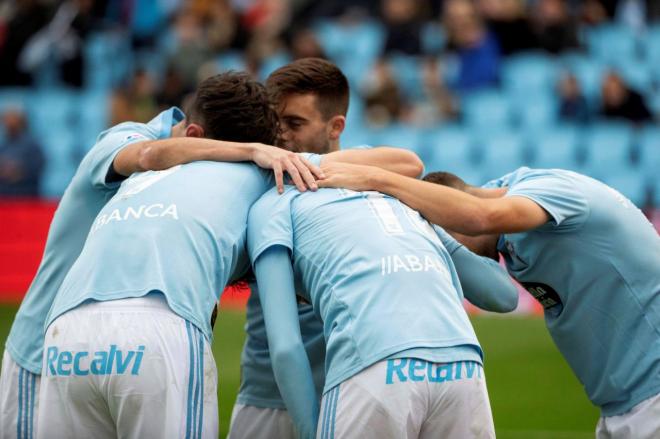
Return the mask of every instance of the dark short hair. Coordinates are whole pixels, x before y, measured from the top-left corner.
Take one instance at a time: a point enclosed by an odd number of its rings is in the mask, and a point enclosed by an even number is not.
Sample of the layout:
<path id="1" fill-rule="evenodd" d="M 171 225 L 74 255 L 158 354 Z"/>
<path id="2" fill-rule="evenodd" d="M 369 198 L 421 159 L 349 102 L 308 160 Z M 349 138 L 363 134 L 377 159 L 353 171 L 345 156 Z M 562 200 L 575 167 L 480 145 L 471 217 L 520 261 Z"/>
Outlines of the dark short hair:
<path id="1" fill-rule="evenodd" d="M 426 174 L 423 178 L 423 180 L 432 183 L 450 187 L 458 190 L 465 191 L 469 185 L 463 180 L 459 177 L 454 174 L 447 172 L 433 172 Z"/>
<path id="2" fill-rule="evenodd" d="M 327 120 L 336 115 L 347 115 L 349 100 L 349 85 L 345 76 L 337 66 L 330 62 L 321 58 L 303 58 L 292 62 L 276 70 L 267 78 L 266 85 L 272 101 L 277 103 L 286 96 L 294 94 L 313 94 L 318 97 L 317 102 L 319 112 Z"/>
<path id="3" fill-rule="evenodd" d="M 247 73 L 230 71 L 207 78 L 201 82 L 191 99 L 186 107 L 187 123 L 196 123 L 203 127 L 205 132 L 205 137 L 222 140 L 240 142 L 259 142 L 267 144 L 273 144 L 277 137 L 279 124 L 277 115 L 269 100 L 268 95 L 264 86 L 251 78 Z"/>

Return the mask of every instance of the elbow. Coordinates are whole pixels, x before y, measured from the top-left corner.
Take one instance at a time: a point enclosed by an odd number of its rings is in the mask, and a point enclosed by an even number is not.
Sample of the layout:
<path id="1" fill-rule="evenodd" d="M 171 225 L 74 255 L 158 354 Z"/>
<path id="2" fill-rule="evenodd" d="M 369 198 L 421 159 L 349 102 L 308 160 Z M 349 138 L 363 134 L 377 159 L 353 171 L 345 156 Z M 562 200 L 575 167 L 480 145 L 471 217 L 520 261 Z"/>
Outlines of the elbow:
<path id="1" fill-rule="evenodd" d="M 513 311 L 517 308 L 518 304 L 518 293 L 514 290 L 514 294 L 510 294 L 505 297 L 498 305 L 496 312 L 501 313 L 508 313 Z"/>
<path id="2" fill-rule="evenodd" d="M 160 156 L 157 149 L 153 146 L 146 143 L 140 150 L 138 156 L 138 164 L 139 168 L 143 171 L 152 170 L 161 170 Z"/>
<path id="3" fill-rule="evenodd" d="M 420 177 L 424 171 L 424 165 L 422 161 L 417 154 L 411 151 L 406 151 L 403 158 L 401 162 L 405 167 L 402 174 L 409 177 L 416 178 Z"/>
<path id="4" fill-rule="evenodd" d="M 304 353 L 304 347 L 301 340 L 299 343 L 294 340 L 288 340 L 287 342 L 281 343 L 272 347 L 271 352 L 273 367 L 275 370 L 279 367 L 284 367 L 296 361 L 298 353 L 302 350 Z"/>

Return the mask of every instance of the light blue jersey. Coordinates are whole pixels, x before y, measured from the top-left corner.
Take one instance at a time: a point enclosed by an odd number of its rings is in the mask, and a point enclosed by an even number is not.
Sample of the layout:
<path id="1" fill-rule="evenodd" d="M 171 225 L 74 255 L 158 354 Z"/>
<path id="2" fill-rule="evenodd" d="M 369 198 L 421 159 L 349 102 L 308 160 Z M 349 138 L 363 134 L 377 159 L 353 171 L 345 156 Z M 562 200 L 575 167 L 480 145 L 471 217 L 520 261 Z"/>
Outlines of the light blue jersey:
<path id="1" fill-rule="evenodd" d="M 241 382 L 237 402 L 241 404 L 264 408 L 286 409 L 285 405 L 280 394 L 273 372 L 263 314 L 256 283 L 250 284 L 251 292 L 247 305 L 245 330 L 247 335 L 241 356 Z M 323 324 L 315 314 L 311 305 L 304 303 L 299 303 L 298 310 L 301 334 L 304 345 L 311 366 L 317 393 L 321 395 L 325 378 L 324 364 L 325 358 L 325 341 L 323 335 Z"/>
<path id="2" fill-rule="evenodd" d="M 162 113 L 147 124 L 131 123 L 123 123 L 100 134 L 95 144 L 84 158 L 61 200 L 56 211 L 51 224 L 42 260 L 35 277 L 19 309 L 6 342 L 6 348 L 15 362 L 32 373 L 40 374 L 41 370 L 44 333 L 44 323 L 57 291 L 69 270 L 82 250 L 87 235 L 94 220 L 98 213 L 119 187 L 119 182 L 108 182 L 107 177 L 116 154 L 125 146 L 136 142 L 170 137 L 171 127 L 183 119 L 183 113 L 176 107 Z"/>
<path id="3" fill-rule="evenodd" d="M 544 306 L 546 324 L 554 341 L 583 385 L 591 401 L 601 409 L 605 417 L 624 413 L 640 402 L 660 392 L 660 237 L 641 212 L 619 192 L 591 178 L 570 171 L 521 168 L 496 181 L 495 186 L 508 186 L 507 196 L 520 196 L 533 200 L 549 213 L 551 221 L 530 232 L 501 235 L 497 249 L 503 254 L 510 274 L 526 287 Z"/>
<path id="4" fill-rule="evenodd" d="M 248 246 L 253 262 L 268 248 L 279 245 L 291 249 L 294 271 L 301 284 L 301 294 L 312 303 L 315 312 L 322 321 L 326 343 L 326 391 L 371 365 L 386 358 L 398 358 L 400 354 L 431 361 L 481 360 L 481 349 L 462 305 L 463 295 L 452 261 L 431 226 L 417 213 L 393 198 L 374 192 L 358 192 L 334 189 L 321 189 L 314 193 L 301 193 L 290 187 L 281 197 L 275 190 L 267 192 L 253 207 L 250 214 Z"/>
<path id="5" fill-rule="evenodd" d="M 133 175 L 123 183 L 119 191 L 97 216 L 81 255 L 71 269 L 61 287 L 49 316 L 47 324 L 63 313 L 89 300 L 103 301 L 143 296 L 154 291 L 162 292 L 174 312 L 200 329 L 210 341 L 212 334 L 210 318 L 219 296 L 231 278 L 242 275 L 249 266 L 245 245 L 248 212 L 251 206 L 272 184 L 272 175 L 249 163 L 196 162 L 156 172 L 151 171 Z"/>

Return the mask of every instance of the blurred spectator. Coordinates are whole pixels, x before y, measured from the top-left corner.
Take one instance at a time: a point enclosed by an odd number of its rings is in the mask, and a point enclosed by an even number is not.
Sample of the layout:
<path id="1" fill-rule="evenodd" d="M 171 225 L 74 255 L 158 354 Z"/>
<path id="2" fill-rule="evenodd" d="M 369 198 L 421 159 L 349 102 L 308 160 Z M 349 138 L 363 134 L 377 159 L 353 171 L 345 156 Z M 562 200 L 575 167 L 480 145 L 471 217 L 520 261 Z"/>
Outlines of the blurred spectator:
<path id="1" fill-rule="evenodd" d="M 0 195 L 7 196 L 36 196 L 39 192 L 39 183 L 43 166 L 43 154 L 41 148 L 34 138 L 29 133 L 25 115 L 20 109 L 9 109 L 3 115 L 3 123 L 6 137 L 0 146 Z"/>
<path id="2" fill-rule="evenodd" d="M 560 103 L 559 114 L 561 119 L 568 122 L 587 123 L 591 118 L 589 107 L 586 99 L 582 92 L 580 85 L 575 76 L 571 73 L 566 73 L 561 79 L 558 85 L 558 89 L 560 97 Z"/>
<path id="3" fill-rule="evenodd" d="M 211 52 L 208 40 L 205 34 L 200 17 L 191 10 L 185 7 L 176 15 L 174 26 L 174 31 L 176 40 L 174 50 L 170 55 L 169 59 L 169 63 L 178 73 L 182 77 L 185 87 L 189 88 L 193 88 L 197 85 L 199 68 L 211 57 Z"/>
<path id="4" fill-rule="evenodd" d="M 3 2 L 3 16 L 0 20 L 0 25 L 2 29 L 2 35 L 0 35 L 0 78 L 0 85 L 27 86 L 32 84 L 32 75 L 18 68 L 17 60 L 30 38 L 47 24 L 51 16 L 51 9 L 37 0 L 19 0 L 15 2 Z"/>
<path id="5" fill-rule="evenodd" d="M 594 0 L 584 0 L 581 6 L 581 13 L 583 22 L 588 25 L 597 25 L 605 22 L 613 18 L 615 6 L 614 1 Z"/>
<path id="6" fill-rule="evenodd" d="M 385 55 L 396 52 L 408 55 L 420 55 L 422 50 L 421 37 L 422 23 L 420 17 L 420 0 L 381 0 L 381 11 L 383 22 L 386 28 L 386 38 L 384 50 Z"/>
<path id="7" fill-rule="evenodd" d="M 180 106 L 185 96 L 193 90 L 186 86 L 181 76 L 176 69 L 171 66 L 167 69 L 161 88 L 156 97 L 156 101 L 160 112 L 173 106 Z"/>
<path id="8" fill-rule="evenodd" d="M 534 21 L 536 37 L 538 43 L 541 48 L 551 53 L 556 54 L 569 49 L 578 47 L 577 29 L 577 25 L 571 17 L 565 0 L 538 0 L 534 9 Z"/>
<path id="9" fill-rule="evenodd" d="M 290 47 L 291 53 L 293 59 L 298 59 L 311 57 L 322 58 L 326 58 L 324 51 L 316 35 L 311 28 L 303 27 L 294 30 L 291 35 Z"/>
<path id="10" fill-rule="evenodd" d="M 526 3 L 524 0 L 478 0 L 478 7 L 480 12 L 486 21 L 490 30 L 494 33 L 498 42 L 503 55 L 508 55 L 522 51 L 533 49 L 537 47 L 531 24 L 527 16 Z"/>
<path id="11" fill-rule="evenodd" d="M 410 122 L 418 126 L 431 126 L 439 122 L 443 121 L 456 119 L 458 115 L 458 108 L 454 98 L 444 84 L 442 71 L 440 63 L 436 57 L 424 59 L 422 66 L 422 78 L 424 90 L 424 99 L 420 102 L 416 102 L 410 116 Z"/>
<path id="12" fill-rule="evenodd" d="M 157 113 L 158 107 L 154 94 L 155 92 L 155 85 L 153 79 L 146 70 L 138 69 L 135 72 L 129 87 L 120 89 L 115 92 L 111 99 L 111 126 L 127 121 L 147 122 Z"/>
<path id="13" fill-rule="evenodd" d="M 455 52 L 458 58 L 458 76 L 454 85 L 461 92 L 494 85 L 498 82 L 500 65 L 500 53 L 498 45 L 494 37 L 485 27 L 473 4 L 470 0 L 447 0 L 444 6 L 443 20 L 448 33 L 450 49 Z"/>
<path id="14" fill-rule="evenodd" d="M 393 74 L 389 65 L 384 61 L 380 59 L 365 80 L 363 85 L 362 92 L 365 102 L 365 115 L 367 119 L 372 126 L 385 126 L 401 118 L 406 108 L 399 86 Z"/>
<path id="15" fill-rule="evenodd" d="M 602 92 L 602 100 L 601 113 L 604 117 L 611 118 L 621 118 L 626 119 L 635 123 L 640 123 L 652 120 L 652 115 L 648 108 L 643 97 L 637 92 L 627 87 L 623 80 L 617 73 L 610 71 L 604 77 L 601 88 Z"/>

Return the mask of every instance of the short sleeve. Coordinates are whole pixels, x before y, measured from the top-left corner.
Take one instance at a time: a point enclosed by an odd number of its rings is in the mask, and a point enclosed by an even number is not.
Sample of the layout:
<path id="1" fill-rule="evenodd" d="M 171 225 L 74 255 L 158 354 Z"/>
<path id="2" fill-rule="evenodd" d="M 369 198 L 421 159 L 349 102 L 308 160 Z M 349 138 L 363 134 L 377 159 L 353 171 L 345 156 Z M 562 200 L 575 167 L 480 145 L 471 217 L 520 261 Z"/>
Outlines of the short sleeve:
<path id="1" fill-rule="evenodd" d="M 518 196 L 530 199 L 542 207 L 550 215 L 555 226 L 562 229 L 567 229 L 579 227 L 589 215 L 589 206 L 586 198 L 576 183 L 563 176 L 548 174 L 528 178 L 524 178 L 517 182 L 512 183 L 507 193 L 506 197 Z"/>
<path id="2" fill-rule="evenodd" d="M 294 188 L 290 188 L 280 195 L 274 187 L 264 194 L 251 208 L 248 219 L 248 250 L 252 264 L 267 249 L 277 245 L 281 245 L 291 250 L 293 249 L 293 230 L 291 214 L 291 202 L 299 192 Z"/>
<path id="3" fill-rule="evenodd" d="M 89 167 L 89 176 L 92 183 L 95 187 L 105 187 L 110 188 L 118 186 L 120 182 L 109 182 L 107 178 L 115 157 L 120 150 L 130 144 L 149 140 L 153 140 L 157 138 L 145 125 L 139 124 L 127 124 L 110 130 L 102 134 L 100 138 L 94 146 L 86 160 Z"/>
<path id="4" fill-rule="evenodd" d="M 449 253 L 451 255 L 456 251 L 463 246 L 443 229 L 437 225 L 433 225 L 434 230 L 445 248 Z"/>

